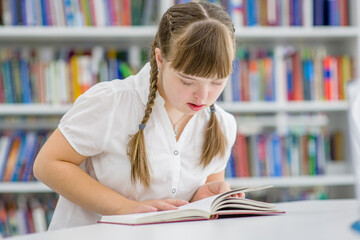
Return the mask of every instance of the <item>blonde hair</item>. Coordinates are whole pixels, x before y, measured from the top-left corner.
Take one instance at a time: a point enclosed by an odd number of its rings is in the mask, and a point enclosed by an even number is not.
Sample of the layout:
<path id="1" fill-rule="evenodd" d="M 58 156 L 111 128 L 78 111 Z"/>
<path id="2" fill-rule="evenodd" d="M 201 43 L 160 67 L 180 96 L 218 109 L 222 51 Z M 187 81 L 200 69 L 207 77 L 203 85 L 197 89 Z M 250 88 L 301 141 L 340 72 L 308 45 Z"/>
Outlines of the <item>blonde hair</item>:
<path id="1" fill-rule="evenodd" d="M 127 147 L 127 151 L 131 164 L 131 179 L 134 184 L 137 180 L 149 189 L 151 183 L 150 170 L 146 152 L 144 134 L 144 128 L 150 117 L 156 96 L 157 86 L 157 65 L 155 55 L 155 48 L 161 49 L 162 57 L 169 63 L 171 68 L 189 75 L 207 78 L 224 78 L 231 74 L 235 48 L 234 28 L 229 16 L 222 8 L 210 3 L 205 2 L 190 3 L 175 5 L 167 10 L 160 22 L 158 31 L 152 44 L 150 66 L 150 90 L 144 116 L 139 127 L 139 131 L 131 137 Z M 201 164 L 205 167 L 210 163 L 213 158 L 219 154 L 224 158 L 227 142 L 219 124 L 214 110 L 212 110 L 205 132 L 204 141 L 202 148 Z M 210 108 L 214 108 L 213 104 Z"/>

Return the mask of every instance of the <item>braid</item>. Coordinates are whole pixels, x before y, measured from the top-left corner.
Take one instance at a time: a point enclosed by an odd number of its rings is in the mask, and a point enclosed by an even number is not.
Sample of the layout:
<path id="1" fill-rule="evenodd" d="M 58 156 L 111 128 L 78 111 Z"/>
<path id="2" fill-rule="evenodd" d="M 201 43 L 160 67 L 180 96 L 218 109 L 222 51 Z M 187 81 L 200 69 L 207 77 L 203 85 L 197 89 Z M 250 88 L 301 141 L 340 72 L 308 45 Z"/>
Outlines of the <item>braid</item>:
<path id="1" fill-rule="evenodd" d="M 210 116 L 205 133 L 205 139 L 204 143 L 202 147 L 202 153 L 201 164 L 205 167 L 210 163 L 214 156 L 218 155 L 219 153 L 221 157 L 224 157 L 227 144 L 227 140 L 222 131 L 219 123 L 216 116 L 214 103 L 210 107 L 211 111 Z"/>
<path id="2" fill-rule="evenodd" d="M 131 137 L 127 147 L 127 153 L 130 159 L 131 167 L 131 181 L 134 183 L 138 181 L 143 184 L 147 188 L 149 188 L 151 180 L 150 177 L 150 170 L 146 152 L 146 148 L 144 136 L 144 129 L 140 129 L 137 133 Z M 146 125 L 149 119 L 152 112 L 152 108 L 155 100 L 157 88 L 157 67 L 155 55 L 155 49 L 157 46 L 157 41 L 155 40 L 152 45 L 151 57 L 150 66 L 151 64 L 150 77 L 150 84 L 149 91 L 148 100 L 145 111 L 145 114 L 140 124 Z"/>

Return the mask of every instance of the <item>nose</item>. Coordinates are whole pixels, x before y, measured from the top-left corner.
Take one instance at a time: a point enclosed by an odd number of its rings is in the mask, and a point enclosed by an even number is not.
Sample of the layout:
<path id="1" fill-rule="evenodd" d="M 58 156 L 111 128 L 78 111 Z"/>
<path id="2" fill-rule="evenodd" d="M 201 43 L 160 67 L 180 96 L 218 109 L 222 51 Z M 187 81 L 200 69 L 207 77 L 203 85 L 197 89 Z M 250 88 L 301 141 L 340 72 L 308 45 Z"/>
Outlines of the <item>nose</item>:
<path id="1" fill-rule="evenodd" d="M 208 93 L 208 86 L 206 85 L 201 85 L 203 86 L 198 86 L 194 92 L 193 94 L 196 99 L 200 102 L 202 103 L 207 99 Z"/>

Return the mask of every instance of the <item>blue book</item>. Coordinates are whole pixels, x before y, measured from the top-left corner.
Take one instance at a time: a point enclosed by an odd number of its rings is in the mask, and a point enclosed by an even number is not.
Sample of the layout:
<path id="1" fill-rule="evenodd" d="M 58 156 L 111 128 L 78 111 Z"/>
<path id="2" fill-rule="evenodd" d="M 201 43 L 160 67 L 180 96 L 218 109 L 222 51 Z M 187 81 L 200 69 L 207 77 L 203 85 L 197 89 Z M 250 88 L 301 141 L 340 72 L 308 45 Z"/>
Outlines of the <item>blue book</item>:
<path id="1" fill-rule="evenodd" d="M 324 9 L 325 1 L 327 0 L 313 0 L 313 25 L 316 26 L 323 26 L 324 24 Z"/>
<path id="2" fill-rule="evenodd" d="M 266 85 L 265 100 L 268 101 L 274 101 L 275 99 L 276 93 L 275 74 L 275 66 L 276 62 L 272 53 L 270 52 L 269 51 L 269 56 L 267 56 L 271 58 L 271 64 L 272 68 L 270 69 L 265 69 L 266 75 Z M 270 70 L 270 74 L 266 71 Z"/>
<path id="3" fill-rule="evenodd" d="M 292 0 L 293 11 L 292 12 L 293 22 L 293 26 L 302 26 L 302 4 L 301 0 Z"/>
<path id="4" fill-rule="evenodd" d="M 234 158 L 232 152 L 229 158 L 227 166 L 225 170 L 225 177 L 227 178 L 231 178 L 235 177 L 234 161 Z"/>
<path id="5" fill-rule="evenodd" d="M 272 136 L 272 150 L 273 176 L 282 176 L 282 164 L 283 166 L 282 159 L 282 148 L 281 139 L 277 134 L 273 133 Z"/>
<path id="6" fill-rule="evenodd" d="M 21 0 L 21 5 L 20 3 L 21 9 L 20 9 L 22 21 L 22 25 L 26 26 L 28 25 L 27 21 L 26 6 L 26 1 L 28 0 Z"/>
<path id="7" fill-rule="evenodd" d="M 240 72 L 239 64 L 240 62 L 238 58 L 235 58 L 233 62 L 233 71 L 230 78 L 232 82 L 232 89 L 233 101 L 239 101 L 241 100 L 240 91 L 241 93 L 240 86 L 240 77 L 239 70 Z"/>
<path id="8" fill-rule="evenodd" d="M 20 76 L 22 87 L 22 102 L 25 103 L 31 103 L 31 89 L 30 74 L 29 67 L 27 62 L 21 59 L 19 62 L 20 66 Z"/>
<path id="9" fill-rule="evenodd" d="M 10 0 L 9 3 L 10 3 L 10 7 L 11 21 L 11 25 L 16 26 L 18 22 L 17 10 L 17 6 L 16 5 L 17 1 L 15 0 Z"/>
<path id="10" fill-rule="evenodd" d="M 66 26 L 73 26 L 75 25 L 74 20 L 74 9 L 71 0 L 63 0 L 64 12 L 66 22 Z"/>
<path id="11" fill-rule="evenodd" d="M 327 7 L 328 13 L 328 25 L 333 26 L 338 26 L 340 25 L 339 12 L 338 2 L 335 0 L 327 0 L 328 2 L 328 9 Z"/>
<path id="12" fill-rule="evenodd" d="M 7 103 L 15 103 L 15 99 L 13 91 L 14 85 L 13 87 L 12 70 L 10 61 L 4 61 L 2 65 L 3 78 L 5 101 Z"/>
<path id="13" fill-rule="evenodd" d="M 108 26 L 112 26 L 114 22 L 113 15 L 111 12 L 112 6 L 113 8 L 112 4 L 112 0 L 107 0 L 105 9 L 108 11 L 106 11 L 107 15 L 107 21 L 106 21 Z"/>
<path id="14" fill-rule="evenodd" d="M 43 26 L 47 26 L 48 25 L 47 18 L 46 13 L 47 15 L 46 8 L 46 0 L 42 0 L 40 1 L 41 5 L 40 3 L 41 8 L 42 24 Z"/>
<path id="15" fill-rule="evenodd" d="M 314 65 L 312 60 L 310 59 L 306 59 L 303 64 L 304 82 L 304 94 L 305 100 L 314 100 L 314 90 L 315 86 L 314 77 Z"/>
<path id="16" fill-rule="evenodd" d="M 16 170 L 14 173 L 13 177 L 13 181 L 18 181 L 23 180 L 23 176 L 27 165 L 31 163 L 31 159 L 33 159 L 35 154 L 36 143 L 37 137 L 36 133 L 32 131 L 31 131 L 27 133 L 26 134 L 24 138 L 23 147 L 21 154 L 19 154 L 19 158 L 16 166 Z"/>
<path id="17" fill-rule="evenodd" d="M 257 23 L 256 18 L 256 11 L 255 6 L 256 8 L 255 1 L 253 0 L 246 0 L 247 2 L 246 7 L 247 5 L 247 10 L 246 14 L 247 18 L 247 25 L 250 26 L 256 26 Z"/>
<path id="18" fill-rule="evenodd" d="M 288 100 L 293 100 L 294 89 L 293 80 L 292 64 L 292 60 L 290 58 L 286 60 L 286 72 L 287 90 Z"/>

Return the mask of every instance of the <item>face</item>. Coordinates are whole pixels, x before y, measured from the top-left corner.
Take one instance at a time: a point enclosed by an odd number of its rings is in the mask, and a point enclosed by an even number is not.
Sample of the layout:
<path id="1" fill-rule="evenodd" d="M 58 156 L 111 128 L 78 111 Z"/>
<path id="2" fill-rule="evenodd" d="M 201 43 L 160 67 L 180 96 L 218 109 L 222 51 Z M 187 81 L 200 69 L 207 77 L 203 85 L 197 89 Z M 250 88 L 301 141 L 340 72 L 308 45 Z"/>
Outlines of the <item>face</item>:
<path id="1" fill-rule="evenodd" d="M 158 88 L 160 95 L 164 98 L 166 109 L 172 111 L 176 110 L 180 112 L 192 115 L 209 106 L 215 102 L 223 90 L 227 82 L 227 78 L 219 79 L 215 79 L 196 77 L 179 72 L 171 68 L 168 63 L 163 63 L 159 74 L 158 83 Z"/>

